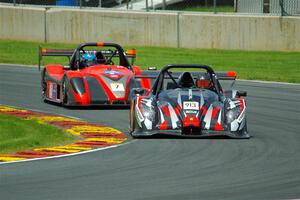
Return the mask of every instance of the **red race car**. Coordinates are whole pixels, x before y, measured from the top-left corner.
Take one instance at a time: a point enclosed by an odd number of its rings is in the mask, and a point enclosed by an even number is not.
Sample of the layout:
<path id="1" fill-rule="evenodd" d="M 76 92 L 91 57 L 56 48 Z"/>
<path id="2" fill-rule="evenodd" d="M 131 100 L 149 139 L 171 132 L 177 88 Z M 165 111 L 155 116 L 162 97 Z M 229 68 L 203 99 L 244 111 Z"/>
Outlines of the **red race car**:
<path id="1" fill-rule="evenodd" d="M 41 65 L 42 56 L 67 56 L 69 59 L 69 63 L 66 67 L 60 64 L 47 64 L 42 71 L 41 86 L 42 99 L 46 102 L 48 101 L 53 102 L 60 103 L 65 106 L 113 105 L 130 105 L 130 91 L 134 88 L 144 88 L 150 90 L 151 86 L 151 79 L 147 78 L 140 68 L 133 65 L 136 54 L 135 50 L 124 51 L 120 45 L 113 43 L 105 43 L 100 42 L 96 43 L 85 43 L 81 44 L 74 50 L 59 50 L 40 48 L 39 53 L 39 70 Z M 128 58 L 132 59 L 131 64 L 128 60 Z"/>

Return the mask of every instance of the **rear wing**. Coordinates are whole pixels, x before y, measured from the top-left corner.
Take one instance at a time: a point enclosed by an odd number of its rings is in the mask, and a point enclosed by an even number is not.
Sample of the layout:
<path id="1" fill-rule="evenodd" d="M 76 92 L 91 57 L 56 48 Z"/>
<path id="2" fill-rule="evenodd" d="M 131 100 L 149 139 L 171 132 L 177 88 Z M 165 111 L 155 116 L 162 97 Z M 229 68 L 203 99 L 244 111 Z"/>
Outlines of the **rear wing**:
<path id="1" fill-rule="evenodd" d="M 217 79 L 220 80 L 236 80 L 236 73 L 233 71 L 229 71 L 227 72 L 216 72 Z M 143 78 L 156 79 L 158 76 L 160 72 L 158 71 L 146 70 L 141 72 L 141 75 L 136 75 L 136 78 Z M 206 77 L 209 75 L 205 72 L 191 72 L 194 78 L 196 78 L 202 76 Z M 176 72 L 173 72 L 172 75 L 174 79 L 178 79 L 182 72 L 178 72 L 180 71 Z M 169 77 L 165 77 L 168 79 L 169 79 Z"/>
<path id="2" fill-rule="evenodd" d="M 68 58 L 70 62 L 70 57 L 73 55 L 74 51 L 75 50 L 71 50 L 55 49 L 49 49 L 43 48 L 39 46 L 38 55 L 38 69 L 40 70 L 41 65 L 43 56 L 63 56 L 68 57 Z"/>
<path id="3" fill-rule="evenodd" d="M 70 63 L 70 59 L 73 54 L 74 54 L 75 50 L 76 49 L 72 50 L 68 49 L 69 50 L 63 49 L 48 49 L 40 47 L 39 46 L 38 55 L 38 69 L 40 70 L 42 59 L 45 56 L 63 56 L 68 57 Z M 133 65 L 136 57 L 136 51 L 135 49 L 131 49 L 126 51 L 125 55 L 127 58 L 131 58 L 131 65 Z M 101 53 L 106 57 L 119 57 L 118 51 L 108 50 L 101 50 Z M 86 51 L 84 52 L 91 53 L 96 51 Z M 81 52 L 82 54 L 82 51 Z"/>

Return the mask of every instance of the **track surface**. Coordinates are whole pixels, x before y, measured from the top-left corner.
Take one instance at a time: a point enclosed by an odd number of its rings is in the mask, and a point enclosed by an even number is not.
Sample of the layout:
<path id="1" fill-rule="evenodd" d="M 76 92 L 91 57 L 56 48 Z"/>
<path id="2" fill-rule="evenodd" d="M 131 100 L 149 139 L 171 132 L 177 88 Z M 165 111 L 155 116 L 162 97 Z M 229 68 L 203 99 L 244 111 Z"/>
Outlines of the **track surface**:
<path id="1" fill-rule="evenodd" d="M 253 138 L 249 140 L 191 139 L 144 139 L 116 148 L 72 157 L 20 163 L 0 165 L 0 199 L 28 199 L 32 200 L 49 199 L 138 199 L 168 199 L 172 200 L 181 199 L 289 199 L 300 198 L 300 85 L 267 84 L 246 82 L 238 82 L 237 88 L 248 91 L 248 106 L 249 110 L 248 127 Z M 110 125 L 126 132 L 128 125 L 128 110 L 69 110 L 58 106 L 41 103 L 39 89 L 40 76 L 36 68 L 8 67 L 0 67 L 0 104 L 4 104 L 42 110 L 51 113 L 69 115 L 91 121 Z"/>

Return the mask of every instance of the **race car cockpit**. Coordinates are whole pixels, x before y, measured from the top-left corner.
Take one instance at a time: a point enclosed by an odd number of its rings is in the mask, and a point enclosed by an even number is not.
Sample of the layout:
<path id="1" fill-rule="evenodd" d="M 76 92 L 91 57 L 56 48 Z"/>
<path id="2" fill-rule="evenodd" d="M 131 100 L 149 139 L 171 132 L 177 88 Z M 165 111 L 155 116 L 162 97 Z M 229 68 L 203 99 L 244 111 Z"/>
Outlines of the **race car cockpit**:
<path id="1" fill-rule="evenodd" d="M 83 68 L 95 65 L 97 65 L 97 62 L 95 54 L 91 52 L 86 53 L 82 54 L 82 60 L 81 58 L 80 68 Z"/>

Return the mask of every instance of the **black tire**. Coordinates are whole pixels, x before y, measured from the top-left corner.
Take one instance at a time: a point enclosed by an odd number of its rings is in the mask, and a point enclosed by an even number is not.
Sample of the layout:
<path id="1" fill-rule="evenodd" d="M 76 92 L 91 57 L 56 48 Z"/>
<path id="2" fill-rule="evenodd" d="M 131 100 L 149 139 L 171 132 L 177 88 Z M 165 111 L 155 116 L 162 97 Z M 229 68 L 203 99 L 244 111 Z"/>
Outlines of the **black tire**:
<path id="1" fill-rule="evenodd" d="M 46 102 L 48 100 L 46 100 L 47 84 L 45 78 L 46 69 L 44 68 L 42 72 L 41 81 L 41 95 L 42 101 Z"/>
<path id="2" fill-rule="evenodd" d="M 64 106 L 68 106 L 69 104 L 69 99 L 67 85 L 68 87 L 68 80 L 66 76 L 64 76 L 62 80 L 61 88 L 62 98 L 62 105 Z"/>
<path id="3" fill-rule="evenodd" d="M 130 121 L 130 132 L 133 132 L 135 129 L 135 115 L 134 117 L 135 113 L 134 115 L 135 108 L 134 110 L 135 101 L 133 100 L 131 101 L 130 110 L 130 117 L 129 115 Z"/>
<path id="4" fill-rule="evenodd" d="M 241 130 L 234 132 L 230 132 L 233 134 L 238 138 L 242 138 L 249 139 L 251 137 L 248 132 L 247 127 L 247 121 L 246 123 L 242 130 Z"/>

